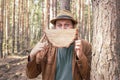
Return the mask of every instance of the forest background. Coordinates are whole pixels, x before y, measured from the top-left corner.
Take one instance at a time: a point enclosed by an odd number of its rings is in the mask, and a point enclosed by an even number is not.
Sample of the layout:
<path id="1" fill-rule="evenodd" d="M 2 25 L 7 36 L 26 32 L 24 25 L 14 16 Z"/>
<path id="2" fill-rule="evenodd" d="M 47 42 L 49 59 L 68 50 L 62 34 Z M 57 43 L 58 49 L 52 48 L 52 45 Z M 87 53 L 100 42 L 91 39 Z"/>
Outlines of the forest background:
<path id="1" fill-rule="evenodd" d="M 57 0 L 21 0 L 1 0 L 0 3 L 1 17 L 1 21 L 0 40 L 0 56 L 1 58 L 7 56 L 7 55 L 22 54 L 27 54 L 23 52 L 27 50 L 28 52 L 40 39 L 43 34 L 44 27 L 45 28 L 52 28 L 52 26 L 54 26 L 49 23 L 51 19 L 55 17 L 61 8 L 62 5 L 64 5 L 59 3 L 62 2 L 62 0 L 61 1 Z M 71 2 L 68 0 L 69 2 L 70 3 L 65 3 L 64 0 L 63 1 L 66 5 L 70 5 L 71 10 L 74 15 L 74 16 L 78 21 L 78 25 L 77 25 L 80 29 L 81 34 L 82 32 L 82 36 L 80 37 L 87 39 L 91 42 L 92 41 L 91 36 L 92 38 L 92 21 L 91 17 L 92 13 L 91 12 L 92 10 L 91 5 L 91 1 L 87 0 L 71 0 Z"/>
<path id="2" fill-rule="evenodd" d="M 92 44 L 92 52 L 91 73 L 91 80 L 120 80 L 120 0 L 68 0 L 0 0 L 0 59 L 0 79 L 3 80 L 7 80 L 11 74 L 15 74 L 16 75 L 12 75 L 10 80 L 18 80 L 22 79 L 22 80 L 26 80 L 25 75 L 25 69 L 24 69 L 27 62 L 27 57 L 26 57 L 34 46 L 40 39 L 44 33 L 43 30 L 49 28 L 49 29 L 53 27 L 54 26 L 49 23 L 52 18 L 54 18 L 61 9 L 66 9 L 71 10 L 71 11 L 78 22 L 77 28 L 79 29 L 80 37 L 88 41 Z M 24 75 L 24 79 L 19 77 L 23 77 L 20 75 Z M 14 58 L 10 58 L 12 57 L 9 55 L 15 56 Z M 5 74 L 9 76 L 5 76 L 2 74 Z M 20 58 L 16 57 L 17 54 Z M 17 73 L 17 72 L 21 72 L 22 73 Z"/>

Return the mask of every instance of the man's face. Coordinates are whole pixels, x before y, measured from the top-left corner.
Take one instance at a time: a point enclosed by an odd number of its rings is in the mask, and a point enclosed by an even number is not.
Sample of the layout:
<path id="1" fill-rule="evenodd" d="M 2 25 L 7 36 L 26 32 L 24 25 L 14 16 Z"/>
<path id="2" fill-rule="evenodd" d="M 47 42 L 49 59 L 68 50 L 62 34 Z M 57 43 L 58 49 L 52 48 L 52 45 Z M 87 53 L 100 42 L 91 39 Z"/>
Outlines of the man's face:
<path id="1" fill-rule="evenodd" d="M 64 20 L 66 19 L 60 19 L 62 20 L 57 20 L 56 23 L 55 28 L 58 29 L 72 29 L 73 28 L 73 24 L 71 20 L 66 20 L 68 19 Z"/>

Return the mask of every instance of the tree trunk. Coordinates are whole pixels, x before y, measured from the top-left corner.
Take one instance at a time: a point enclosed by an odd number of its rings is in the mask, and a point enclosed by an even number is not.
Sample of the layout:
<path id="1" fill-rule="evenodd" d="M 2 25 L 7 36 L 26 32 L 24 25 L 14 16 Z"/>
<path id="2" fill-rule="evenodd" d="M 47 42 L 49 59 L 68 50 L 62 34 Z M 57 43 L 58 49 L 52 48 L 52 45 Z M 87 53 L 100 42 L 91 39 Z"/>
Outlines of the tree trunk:
<path id="1" fill-rule="evenodd" d="M 3 55 L 3 47 L 2 49 L 3 41 L 3 22 L 4 24 L 3 20 L 4 14 L 3 16 L 4 12 L 4 0 L 1 0 L 1 8 L 0 12 L 1 10 L 0 17 L 0 56 L 2 59 Z"/>
<path id="2" fill-rule="evenodd" d="M 77 26 L 78 30 L 80 30 L 80 20 L 81 8 L 81 0 L 77 0 L 77 6 L 76 4 L 77 9 L 76 13 L 77 11 L 77 19 L 78 23 Z M 79 31 L 79 32 L 80 32 L 81 31 Z"/>
<path id="3" fill-rule="evenodd" d="M 60 9 L 70 10 L 70 1 L 72 0 L 60 0 Z"/>
<path id="4" fill-rule="evenodd" d="M 6 53 L 5 51 L 6 55 L 8 55 L 9 51 L 8 48 L 9 42 L 8 37 L 9 39 L 9 34 L 8 36 L 9 33 L 8 32 L 9 28 L 8 30 L 9 26 L 9 6 L 8 8 L 9 4 L 9 2 L 10 1 L 6 0 L 6 22 L 5 20 L 6 24 L 6 25 L 5 29 L 6 27 L 5 36 L 6 34 L 5 39 L 6 37 L 5 42 L 6 46 L 5 44 Z"/>
<path id="5" fill-rule="evenodd" d="M 49 28 L 49 14 L 50 16 L 49 11 L 49 0 L 45 0 L 45 8 L 44 17 L 45 15 L 44 22 L 44 26 L 43 30 Z"/>
<path id="6" fill-rule="evenodd" d="M 30 44 L 29 33 L 29 0 L 26 0 L 26 7 L 27 5 L 26 10 L 27 10 L 26 13 L 26 40 L 27 42 L 26 43 L 27 47 L 25 48 L 28 48 Z"/>
<path id="7" fill-rule="evenodd" d="M 53 0 L 54 4 L 53 2 L 53 13 L 54 13 L 53 17 L 56 17 L 57 13 L 57 0 Z"/>
<path id="8" fill-rule="evenodd" d="M 79 10 L 81 10 L 80 23 L 81 24 L 80 27 L 80 35 L 83 40 L 85 37 L 85 31 L 84 18 L 84 0 L 81 0 L 81 9 Z"/>
<path id="9" fill-rule="evenodd" d="M 13 20 L 13 24 L 12 27 L 13 25 L 12 37 L 12 53 L 14 53 L 15 47 L 15 0 L 14 0 L 13 5 L 13 16 L 12 14 L 13 18 L 12 16 Z"/>
<path id="10" fill-rule="evenodd" d="M 21 52 L 22 48 L 22 37 L 23 39 L 22 28 L 23 24 L 22 17 L 22 12 L 23 0 L 18 1 L 20 2 L 20 6 L 19 19 L 19 40 L 20 46 L 19 44 L 20 48 L 19 48 Z"/>
<path id="11" fill-rule="evenodd" d="M 54 1 L 52 0 L 50 0 L 50 12 L 49 10 L 50 14 L 50 20 L 53 19 L 54 15 L 53 11 L 54 12 L 53 10 L 54 8 L 53 9 Z M 50 23 L 50 28 L 52 28 L 53 27 Z"/>
<path id="12" fill-rule="evenodd" d="M 77 15 L 76 13 L 78 8 L 81 8 L 76 6 L 79 6 L 77 5 L 76 4 L 76 0 L 71 0 L 71 11 L 75 18 Z M 76 7 L 77 7 L 77 8 L 76 9 Z"/>
<path id="13" fill-rule="evenodd" d="M 93 24 L 94 29 L 93 36 L 93 50 L 92 63 L 91 76 L 91 80 L 120 80 L 120 0 L 93 0 L 93 13 L 94 19 L 93 17 L 94 26 Z"/>
<path id="14" fill-rule="evenodd" d="M 90 0 L 88 0 L 88 12 L 87 25 L 87 30 L 86 34 L 87 32 L 86 36 L 88 41 L 91 42 L 91 16 L 90 18 L 91 15 L 90 10 L 91 12 L 90 4 Z"/>
<path id="15" fill-rule="evenodd" d="M 42 0 L 41 5 L 42 9 L 42 13 L 40 14 L 42 14 L 41 19 L 41 27 L 42 25 L 41 30 L 42 30 L 41 35 L 45 34 L 44 33 L 43 29 L 44 31 L 44 2 Z"/>
<path id="16" fill-rule="evenodd" d="M 5 50 L 6 49 L 5 45 L 6 47 L 5 40 L 5 36 L 6 38 L 5 34 L 7 33 L 5 33 L 6 21 L 6 0 L 4 0 L 4 10 L 3 17 L 4 15 L 3 20 L 3 47 L 2 45 L 3 49 L 2 47 L 3 51 L 3 59 L 6 55 Z M 4 28 L 4 26 L 5 26 L 5 27 Z"/>
<path id="17" fill-rule="evenodd" d="M 25 24 L 24 26 L 25 20 L 24 11 L 24 7 L 25 5 L 24 4 L 25 0 L 20 0 L 22 1 L 21 4 L 21 25 L 22 31 L 21 35 L 22 33 L 21 39 L 21 43 L 22 41 L 21 46 L 23 50 L 25 47 L 24 43 L 25 44 L 24 38 L 25 40 Z"/>
<path id="18" fill-rule="evenodd" d="M 17 44 L 17 52 L 21 51 L 20 50 L 20 44 L 19 40 L 20 40 L 19 34 L 20 24 L 20 5 L 21 7 L 20 1 L 22 0 L 19 0 L 18 3 L 18 21 L 17 25 L 18 23 L 17 28 L 17 35 L 16 33 L 17 37 L 17 40 L 16 38 Z"/>
<path id="19" fill-rule="evenodd" d="M 56 15 L 57 8 L 56 1 L 57 0 L 50 0 L 50 20 L 54 18 Z M 53 25 L 50 24 L 50 28 L 53 28 Z"/>

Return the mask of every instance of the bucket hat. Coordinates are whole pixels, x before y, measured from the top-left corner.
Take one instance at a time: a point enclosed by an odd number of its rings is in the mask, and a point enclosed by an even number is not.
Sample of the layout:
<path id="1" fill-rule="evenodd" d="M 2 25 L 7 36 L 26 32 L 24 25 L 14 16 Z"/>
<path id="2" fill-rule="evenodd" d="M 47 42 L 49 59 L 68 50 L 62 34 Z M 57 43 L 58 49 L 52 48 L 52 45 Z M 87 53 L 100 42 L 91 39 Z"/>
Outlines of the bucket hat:
<path id="1" fill-rule="evenodd" d="M 74 18 L 72 13 L 70 11 L 66 10 L 60 10 L 60 11 L 56 17 L 49 21 L 54 25 L 57 20 L 63 19 L 72 20 L 73 23 L 76 24 L 77 24 L 77 22 Z"/>

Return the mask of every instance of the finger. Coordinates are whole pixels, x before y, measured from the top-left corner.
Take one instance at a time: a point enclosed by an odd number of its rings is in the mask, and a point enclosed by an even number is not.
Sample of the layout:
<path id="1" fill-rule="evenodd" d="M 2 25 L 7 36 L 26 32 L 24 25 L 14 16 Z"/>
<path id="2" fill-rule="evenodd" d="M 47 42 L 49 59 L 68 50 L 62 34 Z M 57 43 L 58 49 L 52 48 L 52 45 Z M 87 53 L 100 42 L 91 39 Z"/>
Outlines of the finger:
<path id="1" fill-rule="evenodd" d="M 76 43 L 81 44 L 81 40 L 76 40 L 75 43 L 78 44 Z"/>
<path id="2" fill-rule="evenodd" d="M 77 46 L 78 44 L 78 46 L 82 44 L 80 43 L 76 43 L 75 45 Z"/>
<path id="3" fill-rule="evenodd" d="M 37 54 L 36 57 L 36 63 L 38 64 L 40 60 L 40 54 Z"/>
<path id="4" fill-rule="evenodd" d="M 80 42 L 76 42 L 75 45 L 82 45 L 82 43 Z"/>
<path id="5" fill-rule="evenodd" d="M 75 46 L 76 51 L 77 50 L 81 50 L 81 47 L 79 46 Z"/>
<path id="6" fill-rule="evenodd" d="M 82 50 L 82 45 L 75 45 L 75 49 L 77 50 L 79 50 L 77 49 Z"/>
<path id="7" fill-rule="evenodd" d="M 76 40 L 76 42 L 81 42 L 81 40 Z"/>
<path id="8" fill-rule="evenodd" d="M 82 44 L 78 43 L 76 43 L 75 46 L 82 46 Z"/>

